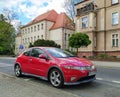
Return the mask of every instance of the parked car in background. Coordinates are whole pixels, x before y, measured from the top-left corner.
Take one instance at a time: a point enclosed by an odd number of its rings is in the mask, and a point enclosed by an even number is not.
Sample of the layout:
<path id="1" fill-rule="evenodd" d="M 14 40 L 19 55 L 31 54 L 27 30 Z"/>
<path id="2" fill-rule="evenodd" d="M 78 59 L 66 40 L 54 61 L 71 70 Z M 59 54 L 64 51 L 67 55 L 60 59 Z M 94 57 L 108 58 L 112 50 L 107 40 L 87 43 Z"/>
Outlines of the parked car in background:
<path id="1" fill-rule="evenodd" d="M 68 52 L 64 51 L 64 50 L 52 47 L 32 47 L 34 48 L 30 48 L 22 53 L 18 56 L 14 65 L 14 71 L 16 76 L 19 77 L 23 74 L 27 73 L 28 74 L 36 75 L 42 78 L 43 79 L 47 80 L 55 87 L 60 87 L 64 85 L 73 85 L 77 84 L 90 82 L 94 80 L 95 80 L 96 73 L 96 69 L 92 62 L 91 62 L 88 60 L 83 58 L 79 58 Z"/>

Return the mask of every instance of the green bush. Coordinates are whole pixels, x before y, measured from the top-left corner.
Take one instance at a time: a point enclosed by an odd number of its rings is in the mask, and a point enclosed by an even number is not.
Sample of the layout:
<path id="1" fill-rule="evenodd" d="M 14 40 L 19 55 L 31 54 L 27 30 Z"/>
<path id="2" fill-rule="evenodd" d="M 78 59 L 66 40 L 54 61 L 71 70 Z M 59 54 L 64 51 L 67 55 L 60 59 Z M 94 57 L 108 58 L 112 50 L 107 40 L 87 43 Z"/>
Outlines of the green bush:
<path id="1" fill-rule="evenodd" d="M 1 46 L 0 49 L 0 53 L 3 52 L 3 48 Z"/>
<path id="2" fill-rule="evenodd" d="M 97 58 L 94 56 L 91 56 L 87 57 L 92 59 L 93 58 Z"/>
<path id="3" fill-rule="evenodd" d="M 52 40 L 49 40 L 39 39 L 35 41 L 34 44 L 30 43 L 29 46 L 29 47 L 40 46 L 55 47 L 60 48 L 61 46 L 57 44 Z"/>
<path id="4" fill-rule="evenodd" d="M 106 54 L 100 54 L 96 57 L 101 58 L 108 58 L 108 55 Z"/>

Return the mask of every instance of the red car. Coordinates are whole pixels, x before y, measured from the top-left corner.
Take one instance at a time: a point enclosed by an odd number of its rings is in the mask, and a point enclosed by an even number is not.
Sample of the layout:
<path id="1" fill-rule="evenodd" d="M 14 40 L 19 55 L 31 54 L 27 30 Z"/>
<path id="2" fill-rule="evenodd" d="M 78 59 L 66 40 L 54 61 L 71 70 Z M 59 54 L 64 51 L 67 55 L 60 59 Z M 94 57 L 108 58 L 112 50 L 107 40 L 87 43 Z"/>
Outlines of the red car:
<path id="1" fill-rule="evenodd" d="M 92 63 L 88 60 L 87 59 L 79 58 L 61 49 L 50 47 L 32 47 L 34 48 L 30 48 L 22 53 L 18 56 L 14 65 L 14 67 L 15 75 L 18 77 L 25 73 L 39 76 L 40 77 L 43 79 L 47 80 L 55 87 L 60 87 L 64 85 L 71 85 L 83 83 L 90 82 L 94 80 L 95 80 L 96 73 L 96 69 Z"/>

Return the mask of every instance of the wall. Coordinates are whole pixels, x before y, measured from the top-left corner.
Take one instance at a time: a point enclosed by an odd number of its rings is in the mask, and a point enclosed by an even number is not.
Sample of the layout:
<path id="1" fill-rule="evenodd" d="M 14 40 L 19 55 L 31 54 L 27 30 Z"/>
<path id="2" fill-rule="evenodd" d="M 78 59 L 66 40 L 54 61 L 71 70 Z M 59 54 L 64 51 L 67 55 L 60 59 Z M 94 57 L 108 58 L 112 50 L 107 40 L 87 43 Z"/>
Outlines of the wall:
<path id="1" fill-rule="evenodd" d="M 18 55 L 21 51 L 19 48 L 19 47 L 21 44 L 21 36 L 17 36 L 15 39 L 15 54 Z"/>
<path id="2" fill-rule="evenodd" d="M 98 6 L 96 6 L 96 10 L 92 12 L 87 12 L 82 14 L 78 16 L 76 16 L 76 31 L 78 32 L 82 32 L 88 34 L 92 42 L 92 44 L 86 48 L 83 48 L 79 49 L 80 53 L 81 51 L 83 55 L 92 55 L 92 51 L 96 52 L 95 53 L 95 54 L 99 54 L 104 52 L 104 50 L 107 54 L 114 55 L 119 55 L 120 53 L 120 4 L 119 4 L 117 4 L 113 5 L 111 1 L 113 0 L 95 0 L 94 4 Z M 118 12 L 119 14 L 119 23 L 116 25 L 112 25 L 112 13 L 115 13 L 113 12 Z M 118 34 L 118 36 L 119 42 L 118 47 L 112 47 L 112 34 Z M 82 23 L 81 18 L 85 16 L 89 17 L 88 18 L 89 23 L 88 24 L 88 28 L 84 29 L 82 29 L 81 25 Z M 83 2 L 75 6 L 76 10 L 87 5 L 89 3 L 93 1 L 94 0 L 90 0 Z M 95 44 L 94 39 L 96 35 L 96 48 L 94 48 L 94 42 Z M 96 26 L 95 28 L 94 24 L 96 18 Z M 90 32 L 92 33 L 94 34 L 90 34 Z M 119 1 L 119 3 L 120 3 L 120 0 Z M 91 54 L 90 52 L 91 50 Z"/>
<path id="3" fill-rule="evenodd" d="M 24 45 L 25 49 L 27 49 L 29 45 L 30 41 L 31 43 L 35 43 L 33 42 L 36 41 L 38 39 L 45 39 L 46 37 L 46 33 L 45 35 L 46 29 L 46 22 L 45 21 L 41 21 L 41 22 L 31 25 L 22 29 L 22 43 Z M 30 28 L 30 30 L 32 26 L 33 27 L 33 31 L 31 33 L 31 30 L 26 32 L 27 33 L 23 32 L 23 30 Z M 34 30 L 34 26 L 36 26 L 36 30 Z M 43 29 L 41 28 L 42 26 L 43 23 Z M 39 26 L 39 31 L 38 28 L 38 24 Z"/>
<path id="4" fill-rule="evenodd" d="M 50 35 L 49 39 L 54 41 L 58 44 L 62 46 L 62 28 L 58 29 L 52 30 L 48 33 L 50 33 L 49 37 Z"/>

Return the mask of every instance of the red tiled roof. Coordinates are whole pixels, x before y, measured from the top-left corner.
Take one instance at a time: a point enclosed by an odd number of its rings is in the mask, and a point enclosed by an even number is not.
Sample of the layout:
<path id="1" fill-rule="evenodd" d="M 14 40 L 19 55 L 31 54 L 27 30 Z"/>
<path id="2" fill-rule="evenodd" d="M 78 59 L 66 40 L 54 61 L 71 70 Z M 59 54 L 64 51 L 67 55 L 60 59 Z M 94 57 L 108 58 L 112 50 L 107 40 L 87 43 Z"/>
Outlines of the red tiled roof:
<path id="1" fill-rule="evenodd" d="M 40 15 L 26 25 L 27 26 L 28 26 L 37 22 L 44 20 L 46 20 L 54 22 L 56 21 L 56 18 L 58 14 L 55 10 L 50 10 L 52 11 L 49 11 L 41 15 Z"/>
<path id="2" fill-rule="evenodd" d="M 73 24 L 73 23 L 69 17 L 64 13 L 62 13 L 58 15 L 55 23 L 50 30 L 61 28 L 66 28 L 74 30 L 74 28 L 72 24 Z"/>
<path id="3" fill-rule="evenodd" d="M 52 11 L 49 11 L 41 15 L 40 15 L 26 25 L 24 27 L 28 26 L 41 21 L 45 20 L 54 22 L 53 26 L 49 29 L 51 30 L 61 28 L 66 28 L 74 30 L 74 26 L 70 24 L 74 24 L 73 23 L 69 17 L 64 13 L 59 14 L 54 10 L 50 10 Z"/>

